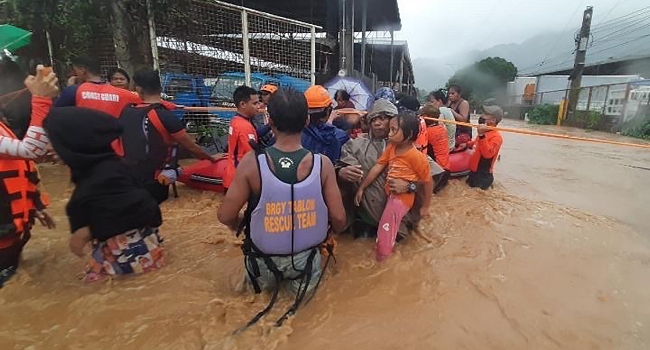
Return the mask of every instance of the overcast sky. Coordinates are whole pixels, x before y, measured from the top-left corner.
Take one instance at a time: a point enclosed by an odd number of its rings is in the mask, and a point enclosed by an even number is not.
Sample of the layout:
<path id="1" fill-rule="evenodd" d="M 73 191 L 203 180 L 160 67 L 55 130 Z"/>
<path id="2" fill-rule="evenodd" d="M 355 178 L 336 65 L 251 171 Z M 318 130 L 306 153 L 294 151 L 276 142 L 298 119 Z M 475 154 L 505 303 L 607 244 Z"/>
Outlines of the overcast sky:
<path id="1" fill-rule="evenodd" d="M 578 29 L 581 23 L 582 13 L 588 5 L 594 7 L 592 26 L 597 26 L 600 22 L 611 20 L 649 6 L 650 1 L 646 0 L 398 0 L 403 30 L 395 35 L 397 39 L 408 40 L 411 58 L 434 57 L 441 55 L 440 50 L 444 50 L 444 55 L 466 52 L 474 49 L 483 50 L 499 44 L 518 43 L 543 32 L 558 31 L 565 29 Z"/>

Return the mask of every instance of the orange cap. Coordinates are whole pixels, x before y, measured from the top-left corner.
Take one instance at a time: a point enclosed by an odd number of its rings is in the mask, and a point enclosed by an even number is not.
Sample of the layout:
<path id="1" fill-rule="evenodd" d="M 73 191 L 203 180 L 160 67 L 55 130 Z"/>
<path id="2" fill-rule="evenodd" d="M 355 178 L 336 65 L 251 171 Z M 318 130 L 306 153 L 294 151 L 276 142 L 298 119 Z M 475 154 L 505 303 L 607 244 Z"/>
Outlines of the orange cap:
<path id="1" fill-rule="evenodd" d="M 306 98 L 308 105 L 308 109 L 317 109 L 326 108 L 330 106 L 333 102 L 329 94 L 326 89 L 322 86 L 318 85 L 314 85 L 307 89 L 304 94 Z"/>
<path id="2" fill-rule="evenodd" d="M 271 94 L 275 93 L 278 89 L 278 87 L 274 85 L 269 84 L 265 84 L 260 90 L 262 92 L 267 92 Z"/>

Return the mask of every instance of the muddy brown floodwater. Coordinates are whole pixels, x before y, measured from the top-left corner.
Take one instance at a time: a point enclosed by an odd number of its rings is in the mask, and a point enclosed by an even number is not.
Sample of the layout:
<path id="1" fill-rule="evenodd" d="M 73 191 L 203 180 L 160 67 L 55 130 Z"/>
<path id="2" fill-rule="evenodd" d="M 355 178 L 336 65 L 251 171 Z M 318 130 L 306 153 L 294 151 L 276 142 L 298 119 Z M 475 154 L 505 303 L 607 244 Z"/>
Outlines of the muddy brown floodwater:
<path id="1" fill-rule="evenodd" d="M 293 301 L 283 294 L 271 314 L 246 332 L 235 337 L 230 334 L 265 306 L 270 295 L 253 296 L 242 291 L 242 257 L 235 237 L 215 219 L 222 196 L 180 188 L 180 197 L 164 204 L 165 223 L 162 232 L 166 240 L 169 265 L 152 274 L 85 286 L 77 277 L 86 264 L 67 250 L 68 231 L 63 209 L 69 193 L 65 167 L 41 166 L 42 177 L 53 199 L 52 211 L 60 225 L 54 232 L 38 228 L 25 251 L 21 271 L 0 292 L 0 349 L 457 349 L 650 349 L 650 301 L 648 297 L 650 256 L 648 213 L 650 189 L 647 185 L 650 151 L 607 145 L 506 134 L 501 160 L 496 167 L 497 186 L 491 191 L 470 190 L 457 180 L 433 200 L 431 219 L 421 225 L 420 230 L 397 247 L 396 254 L 383 264 L 375 263 L 372 241 L 356 241 L 342 235 L 337 250 L 337 264 L 332 267 L 315 298 L 279 329 L 271 325 Z M 587 136 L 620 139 L 614 135 L 591 133 Z M 567 134 L 584 135 L 584 131 L 561 129 Z M 507 126 L 526 127 L 518 122 L 505 122 Z M 557 132 L 556 128 L 546 126 L 543 130 Z"/>

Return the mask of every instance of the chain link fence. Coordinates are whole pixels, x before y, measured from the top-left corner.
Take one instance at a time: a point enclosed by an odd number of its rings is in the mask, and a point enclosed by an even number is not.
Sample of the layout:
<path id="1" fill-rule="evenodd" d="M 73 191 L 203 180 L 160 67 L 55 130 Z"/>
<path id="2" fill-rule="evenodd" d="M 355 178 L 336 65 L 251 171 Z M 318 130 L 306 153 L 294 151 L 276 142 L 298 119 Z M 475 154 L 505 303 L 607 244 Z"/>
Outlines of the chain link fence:
<path id="1" fill-rule="evenodd" d="M 316 66 L 316 32 L 317 26 L 213 0 L 184 0 L 188 3 L 182 12 L 156 13 L 155 22 L 155 40 L 154 65 L 160 68 L 164 94 L 177 104 L 188 107 L 178 113 L 184 120 L 189 132 L 194 133 L 199 143 L 207 147 L 215 147 L 220 151 L 224 148 L 229 121 L 235 112 L 232 96 L 237 86 L 248 85 L 258 91 L 265 83 L 304 91 L 314 82 Z"/>
<path id="2" fill-rule="evenodd" d="M 153 64 L 160 67 L 164 93 L 176 103 L 189 107 L 182 113 L 190 131 L 198 133 L 198 137 L 210 139 L 216 134 L 223 134 L 225 121 L 234 115 L 233 92 L 238 86 L 247 85 L 259 90 L 265 83 L 304 91 L 314 82 L 316 66 L 316 32 L 319 28 L 313 25 L 213 0 L 187 0 L 188 8 L 179 13 L 156 13 L 155 24 L 155 45 L 158 51 Z"/>
<path id="3" fill-rule="evenodd" d="M 636 118 L 645 118 L 650 108 L 650 84 L 638 84 L 620 83 L 585 87 L 581 88 L 576 106 L 576 113 L 572 116 L 567 116 L 565 111 L 563 124 L 592 129 L 596 129 L 608 131 L 621 131 L 624 124 L 630 123 Z M 559 90 L 541 91 L 531 94 L 517 95 L 508 97 L 509 104 L 506 108 L 511 116 L 516 118 L 525 119 L 526 115 L 536 106 L 547 105 L 559 106 L 567 102 L 569 94 L 569 88 Z"/>

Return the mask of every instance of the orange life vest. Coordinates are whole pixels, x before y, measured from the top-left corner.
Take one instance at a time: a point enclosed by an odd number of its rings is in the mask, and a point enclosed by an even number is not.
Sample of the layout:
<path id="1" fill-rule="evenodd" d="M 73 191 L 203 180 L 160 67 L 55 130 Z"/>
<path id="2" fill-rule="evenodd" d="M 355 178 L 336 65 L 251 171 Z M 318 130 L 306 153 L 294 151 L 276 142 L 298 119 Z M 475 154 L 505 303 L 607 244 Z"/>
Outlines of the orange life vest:
<path id="1" fill-rule="evenodd" d="M 30 160 L 18 159 L 6 159 L 0 158 L 0 248 L 5 248 L 12 245 L 14 241 L 20 237 L 34 222 L 36 207 L 36 203 L 45 203 L 41 200 L 37 185 L 39 181 L 38 171 L 34 162 Z M 2 123 L 0 123 L 0 134 L 7 137 L 17 138 L 12 131 Z"/>

